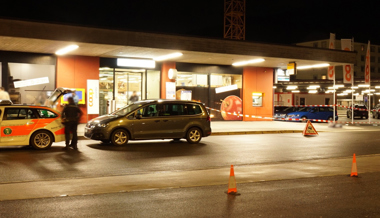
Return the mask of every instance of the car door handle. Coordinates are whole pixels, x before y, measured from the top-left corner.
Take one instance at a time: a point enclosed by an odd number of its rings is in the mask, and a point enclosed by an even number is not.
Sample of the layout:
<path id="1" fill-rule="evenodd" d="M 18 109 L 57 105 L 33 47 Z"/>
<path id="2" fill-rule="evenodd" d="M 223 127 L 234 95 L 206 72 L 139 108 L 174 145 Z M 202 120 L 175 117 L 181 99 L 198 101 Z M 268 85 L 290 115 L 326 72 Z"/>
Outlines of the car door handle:
<path id="1" fill-rule="evenodd" d="M 153 122 L 160 122 L 160 120 L 156 120 Z"/>

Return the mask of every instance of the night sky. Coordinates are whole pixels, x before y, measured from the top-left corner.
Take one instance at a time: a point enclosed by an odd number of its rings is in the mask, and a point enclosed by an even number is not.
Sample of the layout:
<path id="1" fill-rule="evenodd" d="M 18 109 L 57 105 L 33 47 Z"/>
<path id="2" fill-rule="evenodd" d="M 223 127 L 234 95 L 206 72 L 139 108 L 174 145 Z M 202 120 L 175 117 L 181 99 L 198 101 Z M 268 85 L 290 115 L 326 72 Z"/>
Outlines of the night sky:
<path id="1" fill-rule="evenodd" d="M 224 6 L 224 0 L 194 0 L 190 1 L 180 0 L 129 0 L 87 1 L 83 0 L 67 1 L 42 0 L 28 1 L 8 1 L 0 4 L 0 18 L 13 18 L 34 21 L 41 21 L 95 27 L 174 34 L 218 38 L 223 38 Z M 271 43 L 288 44 L 306 41 L 325 39 L 329 38 L 330 32 L 335 33 L 337 39 L 354 37 L 355 41 L 365 43 L 370 39 L 372 44 L 380 45 L 380 2 L 375 0 L 369 1 L 348 0 L 336 1 L 321 0 L 315 1 L 309 0 L 267 1 L 246 0 L 246 40 L 250 41 Z"/>

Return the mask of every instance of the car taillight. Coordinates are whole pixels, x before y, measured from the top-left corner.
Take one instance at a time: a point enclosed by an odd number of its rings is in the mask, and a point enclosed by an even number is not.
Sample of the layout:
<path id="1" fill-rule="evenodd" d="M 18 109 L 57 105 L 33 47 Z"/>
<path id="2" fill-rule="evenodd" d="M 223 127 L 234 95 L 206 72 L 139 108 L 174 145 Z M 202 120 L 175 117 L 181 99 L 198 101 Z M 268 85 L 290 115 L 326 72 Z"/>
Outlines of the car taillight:
<path id="1" fill-rule="evenodd" d="M 207 118 L 207 121 L 211 122 L 211 117 L 209 115 Z"/>

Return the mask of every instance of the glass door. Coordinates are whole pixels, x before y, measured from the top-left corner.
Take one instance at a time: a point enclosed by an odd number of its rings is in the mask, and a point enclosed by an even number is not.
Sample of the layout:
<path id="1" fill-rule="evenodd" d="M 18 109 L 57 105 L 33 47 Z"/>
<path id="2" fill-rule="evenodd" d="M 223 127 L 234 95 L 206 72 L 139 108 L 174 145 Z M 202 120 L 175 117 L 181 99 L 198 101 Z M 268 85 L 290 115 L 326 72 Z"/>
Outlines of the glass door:
<path id="1" fill-rule="evenodd" d="M 146 71 L 143 69 L 115 69 L 115 84 L 117 84 L 115 87 L 115 95 L 116 109 L 118 109 L 127 105 L 137 100 L 141 100 L 142 88 L 142 74 Z"/>
<path id="2" fill-rule="evenodd" d="M 114 69 L 112 68 L 102 68 L 100 69 L 99 80 L 99 115 L 103 115 L 107 114 L 107 109 L 109 101 L 113 100 L 113 87 L 114 81 L 113 77 L 114 73 Z"/>

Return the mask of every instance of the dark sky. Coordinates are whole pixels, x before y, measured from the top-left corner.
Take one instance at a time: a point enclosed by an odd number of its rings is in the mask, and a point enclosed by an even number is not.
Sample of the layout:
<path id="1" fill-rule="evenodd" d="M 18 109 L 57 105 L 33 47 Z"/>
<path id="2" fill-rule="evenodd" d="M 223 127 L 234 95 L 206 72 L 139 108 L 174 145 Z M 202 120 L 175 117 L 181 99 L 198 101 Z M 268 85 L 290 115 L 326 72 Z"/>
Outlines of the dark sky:
<path id="1" fill-rule="evenodd" d="M 122 1 L 116 0 L 101 1 L 97 0 L 89 1 L 82 0 L 72 1 L 62 1 L 48 0 L 8 1 L 0 4 L 0 17 L 7 18 L 15 18 L 34 21 L 45 21 L 59 23 L 74 24 L 86 26 L 166 33 L 217 38 L 223 38 L 224 6 L 224 0 L 126 0 Z M 380 7 L 380 3 L 376 0 L 367 1 L 351 0 L 336 1 L 332 0 L 300 0 L 276 1 L 264 0 L 260 1 L 254 0 L 246 0 L 246 40 L 260 42 L 287 44 L 312 40 L 327 39 L 330 32 L 335 33 L 337 39 L 354 37 L 356 41 L 365 43 L 370 39 L 372 44 L 380 44 Z"/>

